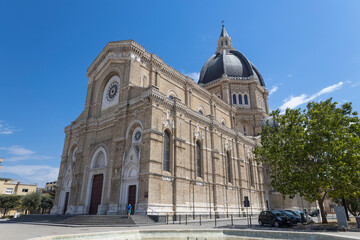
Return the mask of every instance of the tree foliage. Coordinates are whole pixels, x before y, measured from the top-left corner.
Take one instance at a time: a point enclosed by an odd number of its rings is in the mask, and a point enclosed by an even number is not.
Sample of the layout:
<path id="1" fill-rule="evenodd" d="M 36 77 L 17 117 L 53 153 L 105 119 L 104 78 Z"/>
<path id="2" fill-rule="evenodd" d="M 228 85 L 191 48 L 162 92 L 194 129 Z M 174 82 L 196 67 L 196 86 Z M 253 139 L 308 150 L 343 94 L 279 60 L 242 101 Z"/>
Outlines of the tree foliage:
<path id="1" fill-rule="evenodd" d="M 45 210 L 45 212 L 53 207 L 53 202 L 54 202 L 53 198 L 49 196 L 50 197 L 46 196 L 41 196 L 41 202 L 39 207 L 43 209 L 43 213 Z"/>
<path id="2" fill-rule="evenodd" d="M 21 206 L 21 201 L 20 203 L 21 196 L 15 195 L 0 195 L 0 208 L 4 208 L 4 215 L 6 215 L 7 211 L 11 209 L 15 209 Z"/>
<path id="3" fill-rule="evenodd" d="M 30 213 L 35 211 L 40 206 L 41 200 L 41 194 L 37 192 L 32 192 L 34 193 L 30 193 L 22 197 L 21 202 L 22 200 L 22 204 L 25 209 L 30 211 Z"/>
<path id="4" fill-rule="evenodd" d="M 268 164 L 271 172 L 271 183 L 274 188 L 281 193 L 293 197 L 297 194 L 312 202 L 318 201 L 323 221 L 327 223 L 323 206 L 323 202 L 326 196 L 352 198 L 359 199 L 360 193 L 360 122 L 356 112 L 352 110 L 351 103 L 346 103 L 340 106 L 331 99 L 317 103 L 311 101 L 305 110 L 297 109 L 287 109 L 282 115 L 278 109 L 271 114 L 278 125 L 276 131 L 268 127 L 264 128 L 262 132 L 261 146 L 256 147 L 254 151 L 256 161 Z"/>

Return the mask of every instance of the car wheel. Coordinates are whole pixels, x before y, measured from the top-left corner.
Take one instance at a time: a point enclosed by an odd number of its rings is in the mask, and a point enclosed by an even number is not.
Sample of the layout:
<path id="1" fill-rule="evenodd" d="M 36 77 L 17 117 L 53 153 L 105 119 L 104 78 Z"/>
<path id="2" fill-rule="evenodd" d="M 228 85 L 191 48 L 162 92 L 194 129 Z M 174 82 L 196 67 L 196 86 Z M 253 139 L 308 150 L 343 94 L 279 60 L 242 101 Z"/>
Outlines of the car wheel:
<path id="1" fill-rule="evenodd" d="M 260 226 L 263 226 L 264 224 L 260 219 L 258 222 Z"/>
<path id="2" fill-rule="evenodd" d="M 276 221 L 273 223 L 274 227 L 278 228 L 280 225 L 278 221 Z"/>

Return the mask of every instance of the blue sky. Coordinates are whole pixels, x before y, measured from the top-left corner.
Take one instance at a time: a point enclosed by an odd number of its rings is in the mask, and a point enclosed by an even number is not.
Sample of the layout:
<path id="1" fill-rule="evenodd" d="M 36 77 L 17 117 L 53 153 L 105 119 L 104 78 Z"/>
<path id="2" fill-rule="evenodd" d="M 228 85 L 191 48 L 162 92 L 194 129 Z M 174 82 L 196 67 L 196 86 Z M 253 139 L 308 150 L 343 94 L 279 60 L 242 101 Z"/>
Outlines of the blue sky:
<path id="1" fill-rule="evenodd" d="M 42 187 L 46 181 L 56 181 L 64 142 L 64 127 L 70 124 L 83 111 L 87 88 L 86 70 L 92 62 L 109 41 L 132 39 L 144 46 L 146 50 L 157 55 L 178 71 L 196 78 L 206 60 L 215 52 L 223 20 L 235 48 L 244 54 L 260 71 L 271 94 L 269 98 L 270 109 L 304 107 L 306 102 L 324 100 L 330 97 L 341 103 L 351 101 L 355 110 L 360 110 L 359 96 L 360 86 L 360 1 L 341 0 L 263 1 L 118 1 L 53 1 L 6 1 L 0 0 L 0 156 L 5 159 L 0 173 L 0 177 L 14 178 L 26 183 L 37 183 Z"/>

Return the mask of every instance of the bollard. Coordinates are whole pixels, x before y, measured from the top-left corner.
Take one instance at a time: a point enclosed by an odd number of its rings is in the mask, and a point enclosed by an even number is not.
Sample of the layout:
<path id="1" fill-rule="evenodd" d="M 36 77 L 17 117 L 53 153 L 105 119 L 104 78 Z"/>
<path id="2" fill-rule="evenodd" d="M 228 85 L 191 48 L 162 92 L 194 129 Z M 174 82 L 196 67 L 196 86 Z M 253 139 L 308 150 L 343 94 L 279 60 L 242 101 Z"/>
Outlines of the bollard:
<path id="1" fill-rule="evenodd" d="M 201 213 L 200 215 L 200 227 L 201 225 Z"/>
<path id="2" fill-rule="evenodd" d="M 233 215 L 231 213 L 231 226 L 233 226 Z"/>

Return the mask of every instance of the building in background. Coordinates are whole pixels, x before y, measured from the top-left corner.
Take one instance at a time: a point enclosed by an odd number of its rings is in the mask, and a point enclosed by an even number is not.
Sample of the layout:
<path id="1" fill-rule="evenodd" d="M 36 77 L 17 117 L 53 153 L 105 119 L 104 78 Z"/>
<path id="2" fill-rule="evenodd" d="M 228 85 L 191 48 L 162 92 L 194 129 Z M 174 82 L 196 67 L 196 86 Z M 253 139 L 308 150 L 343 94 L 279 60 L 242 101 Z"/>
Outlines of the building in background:
<path id="1" fill-rule="evenodd" d="M 25 195 L 29 193 L 36 192 L 37 186 L 37 184 L 24 184 L 20 182 L 17 180 L 6 178 L 0 178 L 0 194 L 4 194 L 8 195 L 12 194 L 13 195 L 21 195 L 21 196 Z M 17 212 L 18 213 L 23 213 L 22 209 L 15 209 L 8 211 L 7 215 L 13 215 Z M 4 213 L 4 209 L 0 208 L 0 218 Z"/>

